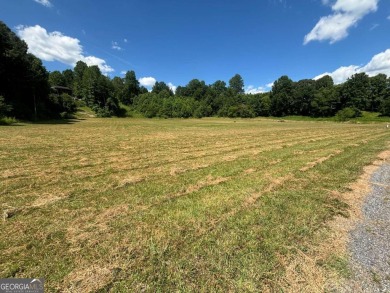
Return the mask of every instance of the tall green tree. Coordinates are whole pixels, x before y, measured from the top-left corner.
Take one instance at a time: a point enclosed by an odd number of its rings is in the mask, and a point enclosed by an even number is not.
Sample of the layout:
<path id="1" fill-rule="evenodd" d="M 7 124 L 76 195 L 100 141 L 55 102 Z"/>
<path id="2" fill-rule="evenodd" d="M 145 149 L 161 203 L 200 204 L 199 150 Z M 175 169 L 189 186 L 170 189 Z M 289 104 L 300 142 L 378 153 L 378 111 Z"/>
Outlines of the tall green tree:
<path id="1" fill-rule="evenodd" d="M 114 87 L 110 79 L 102 74 L 98 66 L 91 66 L 86 68 L 83 73 L 82 86 L 83 99 L 87 104 L 90 107 L 96 112 L 98 116 L 104 117 L 114 115 L 119 112 L 119 108 L 118 101 L 114 94 Z"/>
<path id="2" fill-rule="evenodd" d="M 357 73 L 351 77 L 342 85 L 341 90 L 341 102 L 343 107 L 355 107 L 361 110 L 371 110 L 370 87 L 370 79 L 366 73 Z"/>
<path id="3" fill-rule="evenodd" d="M 244 82 L 242 76 L 238 74 L 235 74 L 229 81 L 229 89 L 231 89 L 232 90 L 234 94 L 243 94 L 244 92 Z"/>
<path id="4" fill-rule="evenodd" d="M 292 113 L 293 107 L 293 94 L 294 82 L 287 76 L 283 76 L 274 82 L 270 96 L 271 104 L 270 109 L 271 115 L 279 117 L 289 115 Z"/>
<path id="5" fill-rule="evenodd" d="M 178 87 L 176 91 L 176 95 L 178 96 L 187 97 L 191 97 L 198 101 L 204 99 L 208 90 L 208 86 L 205 83 L 205 82 L 198 79 L 193 79 L 184 87 Z"/>
<path id="6" fill-rule="evenodd" d="M 74 78 L 74 73 L 71 69 L 67 69 L 63 71 L 62 74 L 64 81 L 65 86 L 71 89 L 73 88 Z"/>
<path id="7" fill-rule="evenodd" d="M 210 88 L 212 92 L 215 96 L 219 96 L 227 92 L 226 82 L 219 80 L 218 80 L 211 84 Z"/>
<path id="8" fill-rule="evenodd" d="M 389 116 L 390 116 L 390 76 L 387 80 L 387 89 L 384 95 L 384 97 L 382 101 L 381 100 L 381 104 L 379 107 L 379 111 L 380 111 L 382 115 Z"/>
<path id="9" fill-rule="evenodd" d="M 251 106 L 254 112 L 255 116 L 264 116 L 266 117 L 270 115 L 270 100 L 269 93 L 263 93 L 261 94 L 257 94 L 247 95 L 246 99 L 247 103 Z"/>
<path id="10" fill-rule="evenodd" d="M 9 105 L 13 108 L 9 114 L 17 118 L 28 119 L 49 118 L 47 115 L 57 114 L 49 111 L 50 107 L 48 74 L 47 70 L 43 66 L 41 60 L 31 54 L 27 53 L 28 48 L 25 42 L 19 39 L 4 23 L 0 21 L 0 95 L 3 96 L 5 104 Z"/>
<path id="11" fill-rule="evenodd" d="M 54 71 L 49 73 L 49 82 L 50 86 L 66 86 L 66 82 L 64 77 L 62 73 L 59 71 Z"/>
<path id="12" fill-rule="evenodd" d="M 49 91 L 50 93 L 49 84 L 49 74 L 46 69 L 42 64 L 42 61 L 33 55 L 31 54 L 27 54 L 28 65 L 29 64 L 26 82 L 32 90 L 33 101 L 34 109 L 34 119 L 38 119 L 44 117 L 51 116 L 51 111 L 47 111 L 47 105 L 50 103 L 49 98 Z M 44 113 L 43 115 L 39 113 Z"/>
<path id="13" fill-rule="evenodd" d="M 6 116 L 12 109 L 13 108 L 9 105 L 5 103 L 5 100 L 3 96 L 0 96 L 0 118 L 2 118 Z"/>
<path id="14" fill-rule="evenodd" d="M 119 100 L 121 100 L 121 96 L 123 91 L 124 91 L 124 82 L 123 78 L 115 76 L 111 81 L 114 89 L 114 96 Z"/>
<path id="15" fill-rule="evenodd" d="M 371 77 L 370 78 L 370 105 L 369 110 L 372 111 L 379 111 L 380 107 L 380 106 L 386 98 L 390 85 L 388 82 L 387 76 L 384 74 L 378 74 L 378 75 Z"/>
<path id="16" fill-rule="evenodd" d="M 310 115 L 311 107 L 311 103 L 314 97 L 316 90 L 316 81 L 309 79 L 304 79 L 294 83 L 293 90 L 293 99 L 291 107 L 291 114 L 307 116 Z"/>
<path id="17" fill-rule="evenodd" d="M 152 89 L 152 93 L 159 94 L 162 92 L 166 92 L 164 93 L 169 96 L 173 96 L 174 93 L 173 92 L 168 85 L 164 82 L 159 82 L 157 81 L 154 85 Z"/>
<path id="18" fill-rule="evenodd" d="M 125 76 L 124 81 L 124 85 L 122 93 L 120 98 L 122 103 L 127 105 L 131 105 L 133 102 L 134 98 L 140 94 L 140 87 L 139 82 L 136 77 L 136 75 L 134 71 L 128 71 Z"/>
<path id="19" fill-rule="evenodd" d="M 327 75 L 324 76 L 320 78 L 315 81 L 315 86 L 316 90 L 319 90 L 323 88 L 330 88 L 334 86 L 334 82 L 331 76 Z"/>
<path id="20" fill-rule="evenodd" d="M 88 65 L 84 62 L 82 61 L 78 61 L 75 66 L 74 69 L 73 88 L 73 95 L 78 98 L 80 99 L 84 97 L 83 80 L 84 74 L 87 69 L 88 69 Z"/>
<path id="21" fill-rule="evenodd" d="M 315 92 L 313 100 L 311 102 L 311 116 L 316 117 L 329 117 L 334 115 L 339 109 L 338 97 L 336 87 L 321 87 Z"/>

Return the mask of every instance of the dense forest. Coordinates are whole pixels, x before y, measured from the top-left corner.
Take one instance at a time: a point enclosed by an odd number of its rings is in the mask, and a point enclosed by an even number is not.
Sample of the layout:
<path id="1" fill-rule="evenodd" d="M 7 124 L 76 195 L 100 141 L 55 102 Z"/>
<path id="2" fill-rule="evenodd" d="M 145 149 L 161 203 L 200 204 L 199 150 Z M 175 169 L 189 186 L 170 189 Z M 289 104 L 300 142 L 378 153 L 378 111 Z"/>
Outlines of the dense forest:
<path id="1" fill-rule="evenodd" d="M 371 77 L 364 73 L 357 73 L 342 84 L 336 86 L 330 76 L 324 76 L 316 80 L 306 79 L 295 82 L 285 75 L 275 81 L 270 92 L 259 94 L 245 94 L 244 89 L 244 79 L 237 73 L 227 82 L 220 80 L 208 85 L 203 80 L 193 79 L 184 86 L 179 86 L 174 93 L 164 81 L 156 82 L 150 92 L 145 87 L 141 87 L 134 71 L 128 71 L 124 78 L 118 77 L 110 78 L 102 74 L 98 66 L 90 66 L 79 60 L 73 70 L 55 71 L 49 73 L 38 58 L 28 52 L 27 44 L 16 36 L 4 23 L 0 21 L 0 118 L 8 116 L 26 120 L 31 120 L 70 117 L 76 110 L 78 106 L 89 106 L 99 117 L 120 116 L 126 115 L 126 110 L 120 106 L 125 105 L 147 117 L 181 118 L 214 116 L 247 118 L 261 116 L 271 116 L 282 117 L 288 115 L 298 115 L 316 117 L 330 117 L 338 113 L 350 118 L 359 116 L 362 111 L 379 112 L 383 115 L 390 116 L 390 79 L 384 73 Z"/>

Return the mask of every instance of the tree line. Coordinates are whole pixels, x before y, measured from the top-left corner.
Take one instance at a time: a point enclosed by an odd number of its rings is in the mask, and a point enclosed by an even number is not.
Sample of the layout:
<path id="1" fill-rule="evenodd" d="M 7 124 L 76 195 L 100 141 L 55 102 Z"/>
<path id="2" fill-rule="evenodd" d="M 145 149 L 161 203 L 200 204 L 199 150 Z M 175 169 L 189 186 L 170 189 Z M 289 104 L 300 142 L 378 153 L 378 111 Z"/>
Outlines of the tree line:
<path id="1" fill-rule="evenodd" d="M 246 94 L 244 90 L 244 79 L 237 73 L 227 82 L 220 80 L 208 85 L 204 81 L 197 79 L 190 80 L 187 85 L 177 87 L 175 93 L 164 81 L 157 81 L 150 91 L 141 86 L 134 71 L 128 71 L 123 78 L 119 77 L 110 78 L 102 74 L 98 66 L 89 66 L 83 61 L 78 61 L 74 68 L 61 71 L 54 71 L 49 73 L 38 58 L 27 52 L 27 44 L 16 36 L 4 23 L 0 21 L 0 117 L 7 116 L 28 120 L 67 117 L 76 111 L 77 106 L 87 105 L 100 117 L 123 116 L 126 111 L 121 105 L 125 105 L 147 117 L 180 118 L 217 116 L 224 117 L 239 117 L 248 118 L 260 116 L 270 116 L 281 117 L 289 115 L 296 115 L 316 117 L 328 117 L 342 113 L 350 118 L 360 115 L 361 111 L 379 112 L 383 115 L 390 116 L 390 79 L 384 73 L 371 77 L 364 73 L 356 73 L 343 84 L 335 85 L 331 77 L 327 75 L 316 80 L 306 79 L 295 82 L 285 75 L 275 81 L 270 92 L 258 94 Z M 50 90 L 54 87 L 71 89 L 71 92 Z"/>

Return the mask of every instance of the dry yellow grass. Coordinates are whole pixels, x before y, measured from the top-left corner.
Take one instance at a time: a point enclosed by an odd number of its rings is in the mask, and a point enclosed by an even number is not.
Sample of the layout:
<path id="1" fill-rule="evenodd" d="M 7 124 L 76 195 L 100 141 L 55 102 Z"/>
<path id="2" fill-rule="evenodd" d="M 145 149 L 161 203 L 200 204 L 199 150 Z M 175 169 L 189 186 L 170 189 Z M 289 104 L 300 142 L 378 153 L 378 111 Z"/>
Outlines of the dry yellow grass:
<path id="1" fill-rule="evenodd" d="M 123 291 L 265 291 L 306 289 L 310 291 L 321 291 L 327 279 L 317 261 L 321 256 L 321 243 L 327 243 L 334 236 L 320 232 L 337 214 L 346 214 L 348 199 L 342 196 L 349 185 L 388 143 L 388 133 L 382 124 L 362 125 L 303 122 L 279 123 L 273 120 L 246 120 L 212 119 L 190 120 L 98 119 L 91 118 L 71 124 L 32 124 L 0 128 L 0 206 L 4 214 L 0 229 L 0 277 L 46 277 L 48 291 L 91 292 L 101 290 Z"/>

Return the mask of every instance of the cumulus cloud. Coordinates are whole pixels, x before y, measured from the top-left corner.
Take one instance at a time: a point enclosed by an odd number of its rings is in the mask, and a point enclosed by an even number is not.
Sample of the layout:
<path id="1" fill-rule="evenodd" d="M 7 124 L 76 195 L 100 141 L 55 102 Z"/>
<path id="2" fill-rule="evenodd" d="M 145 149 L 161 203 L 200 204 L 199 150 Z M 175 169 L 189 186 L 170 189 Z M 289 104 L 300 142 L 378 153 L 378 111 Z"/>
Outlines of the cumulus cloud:
<path id="1" fill-rule="evenodd" d="M 245 88 L 245 93 L 248 94 L 257 94 L 266 92 L 265 88 L 261 86 L 260 87 L 256 87 L 252 85 L 250 85 Z"/>
<path id="2" fill-rule="evenodd" d="M 63 35 L 61 32 L 53 31 L 55 32 L 49 32 L 44 28 L 38 25 L 29 27 L 27 26 L 19 26 L 16 28 L 18 36 L 28 44 L 29 52 L 41 59 L 45 61 L 58 61 L 65 64 L 73 66 L 79 61 L 84 61 L 88 66 L 97 65 L 104 74 L 115 71 L 113 68 L 106 64 L 106 61 L 100 58 L 93 56 L 85 56 L 81 45 L 78 39 Z"/>
<path id="3" fill-rule="evenodd" d="M 147 87 L 153 87 L 156 82 L 156 79 L 152 77 L 141 77 L 143 78 L 139 78 L 139 81 L 140 85 Z"/>
<path id="4" fill-rule="evenodd" d="M 381 73 L 385 74 L 390 77 L 390 49 L 387 50 L 376 55 L 372 57 L 372 58 L 366 65 L 360 66 L 355 65 L 345 66 L 339 68 L 332 72 L 327 72 L 320 75 L 314 77 L 315 80 L 327 75 L 331 76 L 336 84 L 344 83 L 348 78 L 357 73 L 365 72 L 370 76 L 374 76 Z"/>
<path id="5" fill-rule="evenodd" d="M 245 90 L 244 88 L 246 94 L 257 94 L 262 93 L 269 92 L 273 85 L 273 83 L 269 83 L 264 86 L 261 86 L 257 87 L 253 85 L 248 85 L 250 86 L 245 87 Z"/>
<path id="6" fill-rule="evenodd" d="M 358 73 L 359 67 L 359 66 L 352 65 L 350 66 L 343 66 L 330 73 L 328 72 L 327 72 L 315 77 L 314 79 L 316 80 L 326 75 L 327 75 L 331 76 L 335 84 L 339 84 L 344 82 L 345 81 L 351 76 L 356 73 Z"/>
<path id="7" fill-rule="evenodd" d="M 84 61 L 88 66 L 90 66 L 97 65 L 101 71 L 102 73 L 106 74 L 110 72 L 113 72 L 114 70 L 111 66 L 107 65 L 105 60 L 102 59 L 94 56 L 87 56 L 80 60 Z M 72 66 L 74 66 L 73 64 Z"/>
<path id="8" fill-rule="evenodd" d="M 387 50 L 378 54 L 373 57 L 369 63 L 361 68 L 361 72 L 365 72 L 369 75 L 372 76 L 376 75 L 380 73 L 383 73 L 389 76 L 390 76 L 390 49 L 387 49 Z"/>
<path id="9" fill-rule="evenodd" d="M 322 17 L 311 31 L 311 32 L 306 35 L 304 39 L 304 44 L 307 44 L 312 41 L 322 41 L 329 40 L 331 44 L 336 42 L 348 36 L 348 31 L 351 27 L 356 26 L 359 21 L 366 15 L 377 10 L 377 5 L 380 0 L 337 0 L 331 7 L 333 11 L 333 14 Z M 328 5 L 330 1 L 328 0 L 323 0 L 322 3 Z"/>
<path id="10" fill-rule="evenodd" d="M 50 0 L 33 0 L 36 2 L 44 6 L 48 7 L 52 7 L 52 2 L 51 4 Z"/>
<path id="11" fill-rule="evenodd" d="M 170 82 L 167 84 L 170 89 L 175 93 L 177 88 L 178 87 L 174 85 L 174 84 Z"/>

